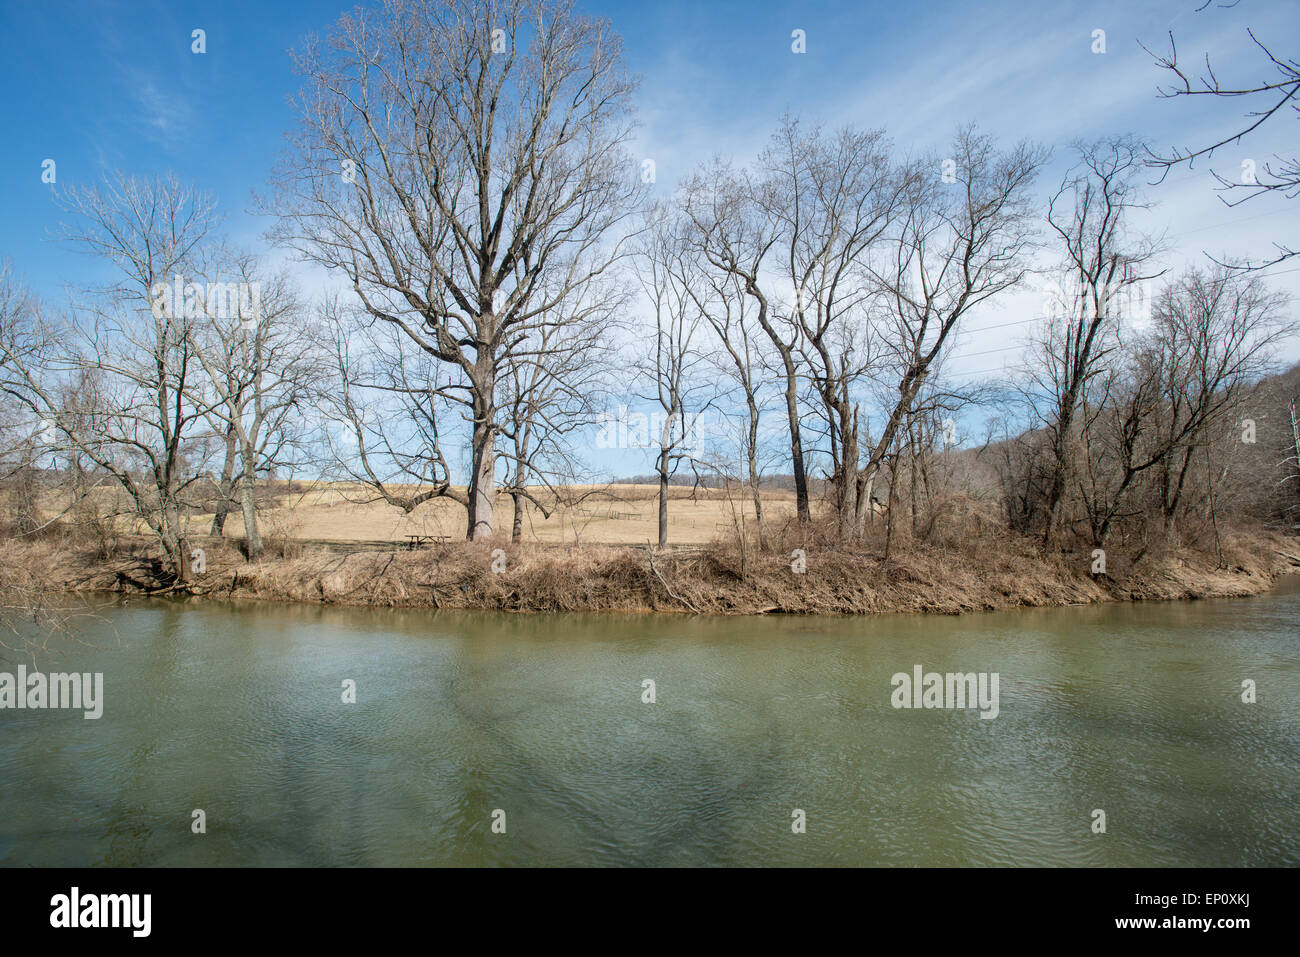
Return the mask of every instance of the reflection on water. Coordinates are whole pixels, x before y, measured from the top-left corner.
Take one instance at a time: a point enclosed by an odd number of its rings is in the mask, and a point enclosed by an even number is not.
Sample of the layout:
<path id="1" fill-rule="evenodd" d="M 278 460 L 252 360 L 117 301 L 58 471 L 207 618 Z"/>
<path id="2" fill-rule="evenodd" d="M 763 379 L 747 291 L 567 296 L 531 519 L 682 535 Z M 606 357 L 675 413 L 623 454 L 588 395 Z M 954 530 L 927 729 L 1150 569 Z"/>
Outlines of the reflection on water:
<path id="1" fill-rule="evenodd" d="M 1300 590 L 1293 585 L 1258 599 L 1034 610 L 952 618 L 706 618 L 593 615 L 548 616 L 148 602 L 113 609 L 90 637 L 102 647 L 65 651 L 47 670 L 103 671 L 106 704 L 98 722 L 69 711 L 0 711 L 0 865 L 1051 865 L 1280 865 L 1300 863 Z M 1000 716 L 983 721 L 976 710 L 894 710 L 890 677 L 919 664 L 928 671 L 999 672 Z M 207 834 L 191 834 L 191 810 L 206 811 Z M 807 811 L 807 834 L 790 831 L 794 808 Z M 1107 834 L 1089 830 L 1095 808 L 1107 811 Z M 342 703 L 341 682 L 357 681 L 357 704 Z M 1258 685 L 1258 703 L 1241 703 L 1241 681 Z M 506 811 L 507 834 L 491 833 L 493 810 Z M 641 703 L 645 678 L 656 682 L 657 703 Z"/>

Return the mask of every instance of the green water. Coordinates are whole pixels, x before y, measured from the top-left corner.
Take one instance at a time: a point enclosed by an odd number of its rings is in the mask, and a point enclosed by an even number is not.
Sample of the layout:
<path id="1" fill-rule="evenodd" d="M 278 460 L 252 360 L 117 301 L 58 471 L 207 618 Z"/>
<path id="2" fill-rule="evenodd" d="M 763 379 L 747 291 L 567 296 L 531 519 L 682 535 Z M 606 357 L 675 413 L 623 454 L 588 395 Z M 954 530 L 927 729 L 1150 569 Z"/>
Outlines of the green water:
<path id="1" fill-rule="evenodd" d="M 1223 865 L 1300 865 L 1300 589 L 1294 584 L 1256 599 L 1034 610 L 950 618 L 724 618 L 509 615 L 134 601 L 83 627 L 86 646 L 64 644 L 41 670 L 104 672 L 104 715 L 96 722 L 75 711 L 0 710 L 0 865 Z M 998 672 L 1000 714 L 988 721 L 975 710 L 894 709 L 890 676 L 919 664 L 927 671 Z M 1257 703 L 1241 702 L 1243 678 L 1257 683 Z M 341 701 L 344 678 L 357 682 L 356 704 Z M 1093 809 L 1106 811 L 1106 834 L 1092 833 Z M 207 833 L 191 833 L 195 808 L 206 812 Z M 642 680 L 654 679 L 657 702 L 642 702 Z M 792 833 L 792 810 L 806 813 L 806 833 Z M 505 834 L 491 831 L 496 809 L 505 811 Z"/>

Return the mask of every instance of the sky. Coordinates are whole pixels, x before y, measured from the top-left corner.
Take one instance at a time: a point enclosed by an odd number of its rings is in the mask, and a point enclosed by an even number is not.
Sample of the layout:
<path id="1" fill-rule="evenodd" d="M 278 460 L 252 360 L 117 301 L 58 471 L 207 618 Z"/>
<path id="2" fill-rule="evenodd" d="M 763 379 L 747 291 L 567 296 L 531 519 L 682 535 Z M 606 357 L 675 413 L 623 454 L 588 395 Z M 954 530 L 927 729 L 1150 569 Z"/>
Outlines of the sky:
<path id="1" fill-rule="evenodd" d="M 1066 2 L 1022 0 L 910 3 L 846 2 L 666 2 L 579 0 L 583 12 L 607 17 L 623 38 L 628 66 L 640 79 L 635 155 L 655 162 L 657 195 L 668 196 L 679 178 L 716 153 L 743 163 L 760 151 L 781 115 L 789 111 L 809 122 L 885 129 L 900 155 L 940 150 L 958 125 L 972 121 L 1007 145 L 1026 138 L 1054 150 L 1038 188 L 1044 200 L 1070 164 L 1070 142 L 1129 132 L 1157 149 L 1203 145 L 1243 126 L 1241 101 L 1157 97 L 1157 86 L 1167 79 L 1139 44 L 1164 52 L 1172 30 L 1182 59 L 1196 65 L 1208 51 L 1224 84 L 1256 82 L 1274 75 L 1246 32 L 1248 27 L 1276 53 L 1295 56 L 1300 48 L 1300 4 L 1295 0 L 1248 0 L 1196 10 L 1205 0 Z M 0 85 L 6 90 L 0 141 L 0 253 L 39 295 L 59 297 L 62 285 L 85 280 L 97 266 L 54 237 L 61 217 L 42 178 L 43 162 L 53 160 L 58 185 L 94 181 L 115 168 L 138 174 L 174 173 L 217 196 L 235 242 L 257 245 L 270 223 L 253 213 L 252 191 L 262 189 L 296 119 L 287 98 L 298 88 L 289 54 L 309 33 L 325 34 L 346 6 L 332 0 L 93 2 L 5 0 L 0 5 Z M 1300 151 L 1300 116 L 1278 115 L 1250 137 L 1191 170 L 1181 168 L 1150 189 L 1146 228 L 1166 234 L 1171 248 L 1163 263 L 1174 273 L 1211 255 L 1257 258 L 1269 256 L 1274 240 L 1296 245 L 1300 202 L 1271 193 L 1232 209 L 1224 204 L 1210 170 L 1236 180 L 1246 159 L 1258 164 Z M 1017 358 L 1020 333 L 1040 310 L 1041 292 L 1031 288 L 974 316 L 947 368 L 959 378 L 995 374 Z M 1300 259 L 1271 270 L 1276 286 L 1300 297 Z M 205 30 L 206 53 L 191 52 L 194 29 Z M 804 31 L 806 53 L 792 52 L 795 30 Z M 1283 358 L 1300 360 L 1300 344 L 1292 341 Z M 1105 30 L 1105 51 L 1097 52 L 1096 30 Z M 302 266 L 308 286 L 323 279 Z"/>

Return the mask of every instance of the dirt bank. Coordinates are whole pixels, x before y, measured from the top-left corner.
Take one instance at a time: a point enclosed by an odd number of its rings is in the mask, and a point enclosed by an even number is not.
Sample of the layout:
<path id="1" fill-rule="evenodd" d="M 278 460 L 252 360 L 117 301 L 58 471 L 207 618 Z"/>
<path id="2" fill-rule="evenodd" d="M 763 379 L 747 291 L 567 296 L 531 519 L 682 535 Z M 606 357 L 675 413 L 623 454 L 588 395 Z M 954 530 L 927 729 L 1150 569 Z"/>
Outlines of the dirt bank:
<path id="1" fill-rule="evenodd" d="M 802 571 L 794 548 L 774 546 L 765 551 L 725 541 L 688 549 L 652 550 L 644 546 L 498 546 L 457 542 L 418 550 L 342 551 L 308 546 L 248 563 L 229 541 L 201 541 L 203 570 L 188 589 L 167 588 L 147 541 L 130 542 L 110 560 L 58 537 L 32 542 L 13 540 L 3 543 L 7 574 L 38 582 L 45 591 L 163 594 L 335 604 L 527 611 L 605 611 L 725 614 L 776 613 L 805 614 L 952 613 L 1099 602 L 1248 596 L 1268 590 L 1279 575 L 1300 570 L 1300 548 L 1295 539 L 1267 532 L 1236 532 L 1224 537 L 1221 553 L 1190 548 L 1134 557 L 1121 548 L 1108 548 L 1106 574 L 1092 574 L 1092 552 L 1045 551 L 1029 540 L 1002 536 L 939 546 L 910 545 L 884 562 L 879 549 L 816 545 L 804 547 Z"/>

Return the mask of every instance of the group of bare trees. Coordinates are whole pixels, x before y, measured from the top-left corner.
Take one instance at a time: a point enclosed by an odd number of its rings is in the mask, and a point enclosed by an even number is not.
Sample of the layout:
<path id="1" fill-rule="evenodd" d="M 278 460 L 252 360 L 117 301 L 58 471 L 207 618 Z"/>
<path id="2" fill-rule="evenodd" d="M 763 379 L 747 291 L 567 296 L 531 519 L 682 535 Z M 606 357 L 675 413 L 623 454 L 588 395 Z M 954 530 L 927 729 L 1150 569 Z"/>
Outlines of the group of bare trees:
<path id="1" fill-rule="evenodd" d="M 954 486 L 955 416 L 988 393 L 980 383 L 958 387 L 944 371 L 970 322 L 1047 272 L 1058 284 L 1057 302 L 1036 328 L 1004 419 L 1011 424 L 992 452 L 1005 521 L 1046 541 L 1070 532 L 1098 543 L 1152 515 L 1166 534 L 1190 511 L 1216 518 L 1215 494 L 1233 463 L 1221 445 L 1291 324 L 1283 298 L 1230 264 L 1163 279 L 1161 242 L 1137 229 L 1149 152 L 1126 136 L 1076 145 L 1073 166 L 1043 206 L 1036 191 L 1049 153 L 1027 142 L 1003 146 L 968 125 L 940 153 L 902 158 L 882 130 L 812 128 L 787 115 L 752 162 L 710 159 L 651 206 L 642 166 L 630 153 L 635 87 L 608 22 L 579 14 L 571 0 L 392 0 L 342 16 L 333 34 L 297 53 L 299 122 L 263 203 L 273 240 L 342 282 L 314 302 L 263 258 L 226 244 L 213 200 L 173 179 L 118 178 L 60 194 L 70 241 L 96 259 L 108 282 L 75 290 L 65 309 L 39 303 L 0 273 L 0 381 L 5 468 L 30 479 L 42 454 L 80 477 L 79 496 L 110 486 L 158 541 L 168 575 L 186 576 L 188 517 L 210 506 L 215 535 L 238 510 L 250 559 L 262 549 L 257 484 L 278 469 L 308 465 L 408 513 L 437 498 L 463 506 L 470 540 L 498 532 L 498 494 L 510 497 L 517 541 L 529 507 L 547 516 L 581 474 L 593 424 L 611 400 L 638 398 L 656 410 L 652 452 L 659 488 L 658 543 L 668 543 L 669 484 L 683 471 L 733 480 L 750 500 L 761 538 L 768 515 L 761 491 L 766 474 L 789 476 L 799 525 L 823 515 L 839 542 L 862 542 L 884 507 L 890 543 L 908 510 L 914 534 L 932 528 L 936 488 Z M 1134 293 L 1164 282 L 1142 324 L 1130 307 Z M 28 530 L 41 520 L 33 504 L 17 523 Z"/>
<path id="2" fill-rule="evenodd" d="M 1255 422 L 1269 410 L 1254 388 L 1269 369 L 1279 340 L 1294 330 L 1284 295 L 1270 290 L 1261 276 L 1216 265 L 1191 269 L 1164 284 L 1151 307 L 1149 320 L 1126 331 L 1124 312 L 1102 298 L 1086 315 L 1047 324 L 1021 387 L 1025 405 L 1042 425 L 1009 441 L 1002 481 L 1008 517 L 1014 527 L 1037 532 L 1046 540 L 1064 532 L 1095 546 L 1106 546 L 1117 527 L 1146 546 L 1168 538 L 1181 518 L 1216 529 L 1223 510 L 1216 497 L 1239 472 L 1272 486 L 1295 472 L 1295 454 L 1279 459 L 1257 440 Z M 1092 343 L 1076 344 L 1078 331 L 1095 326 Z"/>
<path id="3" fill-rule="evenodd" d="M 21 428 L 52 466 L 43 472 L 94 479 L 77 483 L 71 494 L 102 508 L 108 500 L 96 495 L 102 486 L 124 494 L 130 515 L 157 538 L 166 575 L 183 579 L 188 566 L 187 528 L 217 455 L 225 455 L 218 479 L 215 529 L 219 531 L 233 502 L 240 502 L 248 553 L 254 558 L 261 547 L 253 495 L 256 481 L 286 459 L 286 448 L 302 438 L 316 371 L 303 302 L 287 277 L 272 273 L 253 256 L 230 249 L 220 240 L 220 219 L 212 199 L 171 178 L 141 179 L 119 175 L 100 186 L 73 189 L 61 195 L 67 240 L 94 259 L 107 278 L 102 284 L 73 289 L 66 308 L 57 309 L 11 292 L 0 349 L 0 385 L 10 402 L 9 427 Z M 35 462 L 16 461 L 33 475 Z"/>
<path id="4" fill-rule="evenodd" d="M 980 395 L 979 387 L 957 388 L 943 376 L 944 361 L 971 311 L 1039 275 L 1055 292 L 1031 334 L 1010 403 L 999 483 L 1007 523 L 1048 540 L 1076 535 L 1101 546 L 1119 525 L 1171 533 L 1180 515 L 1197 512 L 1216 522 L 1215 491 L 1236 463 L 1230 458 L 1215 462 L 1214 445 L 1230 435 L 1254 384 L 1270 371 L 1280 342 L 1295 331 L 1285 299 L 1252 270 L 1214 263 L 1169 280 L 1160 264 L 1163 242 L 1140 231 L 1137 215 L 1149 207 L 1144 189 L 1148 168 L 1140 143 L 1124 135 L 1074 145 L 1074 162 L 1041 211 L 1030 192 L 1046 154 L 1025 143 L 1005 151 L 969 128 L 959 130 L 946 157 L 895 164 L 881 132 L 805 130 L 787 118 L 753 166 L 742 170 L 717 161 L 697 171 L 656 215 L 656 239 L 644 249 L 660 351 L 673 344 L 672 363 L 655 362 L 650 378 L 677 401 L 670 411 L 687 423 L 681 374 L 693 351 L 714 350 L 731 366 L 732 402 L 755 420 L 776 396 L 784 409 L 798 520 L 809 521 L 810 476 L 824 480 L 826 508 L 841 542 L 861 539 L 871 519 L 877 481 L 888 477 L 887 511 L 905 494 L 915 531 L 934 504 L 933 461 L 954 438 L 953 415 Z M 721 401 L 714 388 L 700 393 L 695 409 Z M 666 487 L 667 438 L 660 457 L 662 504 Z M 689 339 L 676 331 L 700 326 L 714 335 Z M 988 490 L 972 482 L 958 488 L 977 497 Z M 749 345 L 762 340 L 761 361 L 753 363 Z M 1154 509 L 1155 525 L 1132 521 Z"/>
<path id="5" fill-rule="evenodd" d="M 1237 434 L 1233 426 L 1251 386 L 1270 370 L 1280 339 L 1295 332 L 1284 295 L 1270 291 L 1258 273 L 1215 263 L 1168 279 L 1158 264 L 1163 243 L 1137 230 L 1134 213 L 1147 207 L 1142 191 L 1146 169 L 1137 142 L 1123 136 L 1078 146 L 1078 161 L 1049 201 L 1047 220 L 1060 262 L 1055 300 L 1033 334 L 1016 387 L 1023 416 L 1015 418 L 1018 434 L 1003 451 L 1002 485 L 1007 517 L 1014 527 L 1039 533 L 1045 542 L 1065 530 L 1101 547 L 1118 524 L 1126 522 L 1146 535 L 1156 528 L 1167 535 L 1181 513 L 1199 508 L 1213 520 L 1214 444 Z M 1192 475 L 1207 476 L 1194 507 L 1187 493 Z M 1205 472 L 1192 470 L 1202 458 Z"/>
<path id="6" fill-rule="evenodd" d="M 969 315 L 983 303 L 1023 283 L 1030 269 L 1031 240 L 1036 226 L 1031 188 L 1046 152 L 1023 143 L 1005 151 L 969 127 L 956 132 L 950 156 L 898 162 L 882 131 L 806 129 L 788 116 L 750 169 L 713 161 L 692 175 L 658 216 L 657 240 L 643 251 L 655 303 L 668 298 L 676 308 L 654 310 L 660 339 L 678 347 L 670 370 L 685 369 L 690 352 L 713 351 L 726 356 L 736 401 L 747 412 L 742 454 L 756 489 L 758 422 L 770 389 L 778 394 L 789 439 L 788 469 L 793 478 L 798 521 L 811 519 L 810 476 L 825 478 L 840 541 L 860 540 L 870 520 L 874 490 L 899 437 L 935 409 L 936 390 L 930 387 Z M 666 321 L 711 329 L 711 337 L 667 336 Z M 663 371 L 656 371 L 656 384 L 670 384 Z"/>

